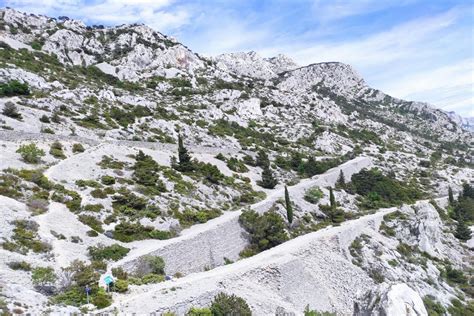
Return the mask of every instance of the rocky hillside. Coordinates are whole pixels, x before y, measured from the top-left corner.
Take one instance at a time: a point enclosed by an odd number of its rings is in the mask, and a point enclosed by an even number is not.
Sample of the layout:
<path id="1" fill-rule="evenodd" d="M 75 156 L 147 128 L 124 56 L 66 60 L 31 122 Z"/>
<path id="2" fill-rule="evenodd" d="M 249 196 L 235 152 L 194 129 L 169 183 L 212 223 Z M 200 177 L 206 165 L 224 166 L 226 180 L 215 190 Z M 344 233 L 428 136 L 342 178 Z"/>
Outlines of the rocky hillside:
<path id="1" fill-rule="evenodd" d="M 473 312 L 472 245 L 470 226 L 474 223 L 473 134 L 467 130 L 468 122 L 423 103 L 400 100 L 370 87 L 351 66 L 335 62 L 300 66 L 284 55 L 265 59 L 254 52 L 225 54 L 209 58 L 198 55 L 174 39 L 143 25 L 89 26 L 66 17 L 52 18 L 5 9 L 0 10 L 0 208 L 0 311 L 7 313 L 70 313 L 111 311 L 186 315 L 209 315 L 228 303 L 243 315 L 249 309 L 256 315 L 334 313 L 338 315 L 468 315 Z M 108 289 L 104 286 L 107 275 L 114 281 Z"/>

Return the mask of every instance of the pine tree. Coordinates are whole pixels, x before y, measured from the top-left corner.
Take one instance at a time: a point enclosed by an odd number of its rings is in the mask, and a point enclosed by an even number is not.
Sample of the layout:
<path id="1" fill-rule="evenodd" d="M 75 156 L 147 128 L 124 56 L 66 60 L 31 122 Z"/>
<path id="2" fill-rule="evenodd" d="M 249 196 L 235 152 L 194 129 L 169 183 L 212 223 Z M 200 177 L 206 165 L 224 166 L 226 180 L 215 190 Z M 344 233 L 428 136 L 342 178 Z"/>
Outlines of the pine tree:
<path id="1" fill-rule="evenodd" d="M 265 166 L 262 173 L 262 179 L 258 184 L 263 187 L 269 189 L 273 189 L 276 185 L 278 182 L 274 177 L 273 173 L 270 168 L 269 166 Z"/>
<path id="2" fill-rule="evenodd" d="M 270 165 L 270 162 L 268 156 L 266 152 L 262 150 L 258 150 L 260 151 L 257 154 L 256 161 L 256 165 L 261 167 L 264 168 Z"/>
<path id="3" fill-rule="evenodd" d="M 332 210 L 333 208 L 333 210 L 337 208 L 337 204 L 335 198 L 332 187 L 330 187 L 329 190 L 330 200 L 330 204 Z"/>
<path id="4" fill-rule="evenodd" d="M 451 207 L 454 203 L 454 198 L 452 189 L 449 185 L 448 189 L 448 193 L 449 205 L 451 205 Z"/>
<path id="5" fill-rule="evenodd" d="M 191 157 L 188 152 L 183 143 L 183 140 L 180 134 L 178 134 L 178 165 L 174 168 L 180 171 L 185 172 L 191 171 L 194 169 L 193 165 L 191 161 Z"/>
<path id="6" fill-rule="evenodd" d="M 289 223 L 291 224 L 293 220 L 293 210 L 287 187 L 286 185 L 285 187 L 285 201 L 287 213 L 287 218 Z"/>
<path id="7" fill-rule="evenodd" d="M 336 187 L 339 188 L 345 188 L 346 185 L 345 178 L 344 174 L 342 170 L 340 170 L 339 176 L 336 183 Z"/>
<path id="8" fill-rule="evenodd" d="M 463 217 L 462 219 L 462 217 L 458 219 L 458 222 L 455 233 L 454 232 L 455 237 L 463 241 L 466 241 L 470 239 L 472 234 L 471 230 L 470 229 L 466 224 Z"/>

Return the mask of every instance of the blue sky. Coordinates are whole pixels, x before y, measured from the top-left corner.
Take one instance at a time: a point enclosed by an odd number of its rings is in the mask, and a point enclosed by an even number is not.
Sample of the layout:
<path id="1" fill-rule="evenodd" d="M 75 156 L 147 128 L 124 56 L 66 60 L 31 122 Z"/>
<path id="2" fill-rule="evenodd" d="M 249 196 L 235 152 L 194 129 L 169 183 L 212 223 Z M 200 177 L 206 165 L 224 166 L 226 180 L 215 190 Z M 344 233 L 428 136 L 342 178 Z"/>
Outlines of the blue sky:
<path id="1" fill-rule="evenodd" d="M 366 80 L 370 85 L 394 96 L 410 100 L 426 101 L 446 110 L 453 110 L 465 116 L 474 116 L 474 48 L 473 32 L 474 8 L 470 1 L 410 0 L 359 0 L 355 1 L 339 0 L 259 0 L 197 0 L 193 1 L 173 0 L 0 0 L 1 7 L 8 6 L 24 11 L 55 16 L 63 15 L 84 20 L 88 24 L 116 25 L 126 23 L 142 22 L 161 32 L 174 36 L 196 52 L 206 55 L 215 55 L 220 53 L 253 50 L 268 57 L 281 53 L 288 55 L 301 65 L 325 61 L 339 61 L 351 64 Z"/>

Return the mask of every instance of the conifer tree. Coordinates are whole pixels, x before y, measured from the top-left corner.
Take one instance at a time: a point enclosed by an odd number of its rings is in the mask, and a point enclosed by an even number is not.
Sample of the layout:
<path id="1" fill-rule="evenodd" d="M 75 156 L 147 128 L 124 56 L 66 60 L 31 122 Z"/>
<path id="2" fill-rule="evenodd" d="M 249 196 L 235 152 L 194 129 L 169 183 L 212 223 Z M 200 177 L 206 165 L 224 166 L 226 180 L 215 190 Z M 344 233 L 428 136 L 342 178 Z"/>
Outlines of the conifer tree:
<path id="1" fill-rule="evenodd" d="M 332 187 L 329 188 L 330 202 L 330 206 L 332 210 L 333 208 L 333 210 L 337 208 L 337 204 L 335 198 Z"/>
<path id="2" fill-rule="evenodd" d="M 194 169 L 193 165 L 191 161 L 191 157 L 188 152 L 183 143 L 183 140 L 180 134 L 178 134 L 178 163 L 176 167 L 175 165 L 175 169 L 184 172 L 192 171 Z"/>
<path id="3" fill-rule="evenodd" d="M 345 178 L 344 174 L 342 170 L 340 170 L 339 176 L 336 183 L 336 187 L 339 188 L 345 188 L 346 182 L 345 183 Z"/>
<path id="4" fill-rule="evenodd" d="M 265 166 L 262 173 L 262 179 L 258 184 L 263 187 L 269 189 L 273 189 L 276 185 L 278 182 L 274 177 L 273 173 L 270 168 L 269 166 Z"/>
<path id="5" fill-rule="evenodd" d="M 266 152 L 262 150 L 259 150 L 257 154 L 256 161 L 256 165 L 261 167 L 264 168 L 270 165 L 270 162 L 268 156 Z"/>
<path id="6" fill-rule="evenodd" d="M 461 218 L 458 218 L 458 222 L 455 233 L 454 232 L 455 237 L 463 241 L 466 241 L 470 239 L 472 234 L 471 230 L 470 229 L 465 222 L 464 218 L 463 217 L 459 217 Z"/>
<path id="7" fill-rule="evenodd" d="M 285 186 L 285 201 L 287 213 L 287 218 L 289 223 L 291 224 L 293 220 L 293 211 L 291 201 L 289 196 L 289 192 L 288 191 L 287 186 Z"/>
<path id="8" fill-rule="evenodd" d="M 451 205 L 451 207 L 454 203 L 454 198 L 452 189 L 449 185 L 448 189 L 448 193 L 449 205 Z"/>

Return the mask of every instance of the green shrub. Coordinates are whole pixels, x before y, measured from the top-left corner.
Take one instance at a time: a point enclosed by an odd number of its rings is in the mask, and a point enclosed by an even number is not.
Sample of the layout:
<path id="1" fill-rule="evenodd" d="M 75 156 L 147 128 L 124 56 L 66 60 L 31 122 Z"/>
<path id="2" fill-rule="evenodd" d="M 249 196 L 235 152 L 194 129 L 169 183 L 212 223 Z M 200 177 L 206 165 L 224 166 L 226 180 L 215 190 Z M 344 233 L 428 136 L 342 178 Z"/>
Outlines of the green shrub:
<path id="1" fill-rule="evenodd" d="M 204 223 L 211 219 L 215 218 L 221 215 L 223 213 L 217 209 L 212 209 L 205 211 L 195 211 L 187 208 L 182 212 L 177 211 L 174 213 L 175 217 L 179 220 L 181 226 L 188 227 L 198 223 Z"/>
<path id="2" fill-rule="evenodd" d="M 320 312 L 315 310 L 311 310 L 308 304 L 305 308 L 304 312 L 304 316 L 336 316 L 336 314 L 335 313 L 327 312 Z"/>
<path id="3" fill-rule="evenodd" d="M 0 97 L 9 96 L 24 95 L 28 95 L 30 94 L 29 87 L 27 83 L 22 83 L 16 80 L 12 80 L 7 83 L 1 83 L 0 86 Z"/>
<path id="4" fill-rule="evenodd" d="M 113 238 L 120 241 L 125 242 L 129 242 L 137 240 L 154 239 L 168 239 L 174 237 L 174 233 L 166 231 L 162 231 L 156 230 L 150 226 L 144 226 L 139 223 L 121 222 L 120 224 L 116 225 L 113 234 Z"/>
<path id="5" fill-rule="evenodd" d="M 215 296 L 211 304 L 210 308 L 212 315 L 217 315 L 221 316 L 228 315 L 233 315 L 248 316 L 252 315 L 250 308 L 244 299 L 237 296 L 233 294 L 229 295 L 221 292 Z"/>
<path id="6" fill-rule="evenodd" d="M 186 312 L 186 316 L 211 316 L 213 315 L 210 309 L 208 308 L 201 308 L 191 307 L 187 313 Z"/>
<path id="7" fill-rule="evenodd" d="M 54 157 L 60 159 L 65 159 L 66 157 L 63 151 L 63 147 L 61 143 L 56 141 L 57 142 L 52 143 L 50 149 L 49 153 Z"/>
<path id="8" fill-rule="evenodd" d="M 227 165 L 230 170 L 241 173 L 247 172 L 249 169 L 245 166 L 244 162 L 236 158 L 233 157 L 227 160 Z"/>
<path id="9" fill-rule="evenodd" d="M 32 270 L 32 274 L 31 276 L 33 284 L 39 286 L 44 286 L 55 282 L 57 278 L 53 268 L 49 267 L 37 267 Z"/>
<path id="10" fill-rule="evenodd" d="M 38 148 L 34 143 L 30 143 L 30 144 L 21 145 L 17 151 L 16 152 L 20 154 L 23 160 L 28 163 L 36 164 L 40 162 L 41 161 L 41 157 L 45 156 L 45 152 L 41 149 Z"/>
<path id="11" fill-rule="evenodd" d="M 82 144 L 78 143 L 74 143 L 76 144 L 73 144 L 72 151 L 74 153 L 81 153 L 85 151 L 85 149 Z"/>
<path id="12" fill-rule="evenodd" d="M 102 187 L 101 184 L 96 181 L 92 180 L 87 180 L 79 179 L 81 180 L 76 180 L 75 183 L 78 187 L 83 188 L 89 187 L 94 188 L 100 188 Z"/>
<path id="13" fill-rule="evenodd" d="M 118 267 L 116 268 L 112 268 L 112 275 L 118 279 L 123 280 L 127 280 L 128 278 L 128 274 L 122 267 Z"/>
<path id="14" fill-rule="evenodd" d="M 96 295 L 92 298 L 92 302 L 96 307 L 100 309 L 103 308 L 110 306 L 112 303 L 112 299 L 110 295 L 106 293 L 105 289 L 101 288 L 99 288 Z"/>
<path id="15" fill-rule="evenodd" d="M 247 250 L 242 254 L 248 254 L 257 253 L 266 250 L 282 243 L 288 240 L 288 236 L 285 230 L 286 225 L 282 217 L 278 214 L 274 212 L 267 212 L 261 215 L 251 210 L 242 212 L 239 218 L 239 222 L 249 235 L 250 245 Z"/>
<path id="16" fill-rule="evenodd" d="M 86 225 L 87 225 L 96 231 L 100 233 L 101 233 L 104 231 L 102 227 L 102 223 L 100 220 L 93 216 L 89 215 L 84 215 L 82 214 L 78 216 L 79 221 Z"/>
<path id="17" fill-rule="evenodd" d="M 149 271 L 154 274 L 163 275 L 164 275 L 165 271 L 164 272 L 165 267 L 165 263 L 163 259 L 159 256 L 145 255 L 142 259 L 148 267 Z"/>
<path id="18" fill-rule="evenodd" d="M 322 191 L 320 188 L 315 186 L 309 189 L 305 192 L 304 199 L 310 203 L 314 204 L 318 203 L 320 199 L 324 196 Z"/>
<path id="19" fill-rule="evenodd" d="M 445 268 L 444 274 L 448 281 L 453 283 L 460 284 L 466 284 L 468 280 L 467 278 L 461 270 L 454 269 L 449 265 Z"/>
<path id="20" fill-rule="evenodd" d="M 28 220 L 16 220 L 12 222 L 15 226 L 13 230 L 12 241 L 8 241 L 3 243 L 3 248 L 7 250 L 12 251 L 18 252 L 23 254 L 27 254 L 29 250 L 38 253 L 47 252 L 51 250 L 51 245 L 41 241 L 38 236 L 38 228 L 39 226 L 36 222 Z"/>
<path id="21" fill-rule="evenodd" d="M 39 120 L 41 121 L 39 122 L 45 123 L 49 123 L 51 122 L 49 117 L 46 115 L 42 115 Z"/>
<path id="22" fill-rule="evenodd" d="M 96 237 L 100 235 L 96 232 L 98 231 L 92 230 L 90 230 L 86 232 L 87 236 L 92 237 Z"/>
<path id="23" fill-rule="evenodd" d="M 162 181 L 159 177 L 159 165 L 153 160 L 151 156 L 145 154 L 140 150 L 136 157 L 135 156 L 136 161 L 133 167 L 133 177 L 136 182 L 141 185 L 145 186 L 147 189 L 146 191 L 151 194 L 158 194 L 161 192 L 166 192 L 166 187 Z"/>
<path id="24" fill-rule="evenodd" d="M 120 170 L 124 169 L 124 168 L 126 164 L 125 162 L 119 161 L 109 156 L 104 155 L 103 157 L 102 155 L 102 160 L 97 164 L 103 169 L 109 169 Z"/>
<path id="25" fill-rule="evenodd" d="M 446 310 L 445 309 L 440 303 L 436 301 L 436 298 L 430 295 L 426 295 L 428 296 L 423 297 L 423 302 L 427 311 L 429 316 L 441 316 L 445 315 Z"/>
<path id="26" fill-rule="evenodd" d="M 2 111 L 2 114 L 6 116 L 15 119 L 20 120 L 22 119 L 22 115 L 18 112 L 18 108 L 11 102 L 6 102 L 4 107 Z"/>
<path id="27" fill-rule="evenodd" d="M 353 174 L 351 178 L 352 186 L 356 192 L 364 197 L 364 199 L 360 206 L 370 209 L 400 205 L 403 203 L 411 203 L 425 196 L 415 184 L 406 184 L 399 181 L 394 178 L 383 175 L 382 172 L 376 169 L 362 169 L 359 173 Z"/>
<path id="28" fill-rule="evenodd" d="M 29 210 L 33 215 L 37 215 L 45 213 L 48 209 L 49 203 L 48 201 L 44 199 L 30 198 L 26 204 L 27 204 Z"/>
<path id="29" fill-rule="evenodd" d="M 105 207 L 101 204 L 88 204 L 83 207 L 83 209 L 86 211 L 95 212 L 99 212 Z"/>
<path id="30" fill-rule="evenodd" d="M 75 212 L 79 211 L 81 208 L 82 197 L 76 192 L 71 190 L 67 190 L 64 186 L 60 185 L 55 185 L 54 188 L 55 190 L 51 198 L 54 201 L 58 202 L 63 203 L 68 207 L 70 211 Z"/>
<path id="31" fill-rule="evenodd" d="M 24 261 L 12 261 L 14 262 L 10 262 L 7 264 L 10 269 L 14 270 L 31 271 L 32 267 L 31 266 L 28 262 Z"/>
<path id="32" fill-rule="evenodd" d="M 92 260 L 98 260 L 96 261 L 105 260 L 111 260 L 116 261 L 126 256 L 130 250 L 118 244 L 114 244 L 109 246 L 106 246 L 99 244 L 100 245 L 88 247 L 89 255 Z"/>
<path id="33" fill-rule="evenodd" d="M 105 175 L 101 177 L 101 183 L 105 185 L 111 185 L 115 184 L 115 178 L 112 176 Z"/>
<path id="34" fill-rule="evenodd" d="M 100 189 L 95 189 L 90 192 L 90 194 L 91 196 L 98 199 L 103 199 L 107 198 L 107 196 L 106 192 Z"/>
<path id="35" fill-rule="evenodd" d="M 128 291 L 128 283 L 126 280 L 118 279 L 114 282 L 114 290 L 119 293 L 124 293 Z"/>
<path id="36" fill-rule="evenodd" d="M 461 302 L 460 300 L 456 299 L 452 299 L 451 302 L 451 306 L 448 307 L 448 313 L 452 316 L 469 316 L 474 315 L 474 303 L 473 301 L 469 301 L 466 305 Z"/>

